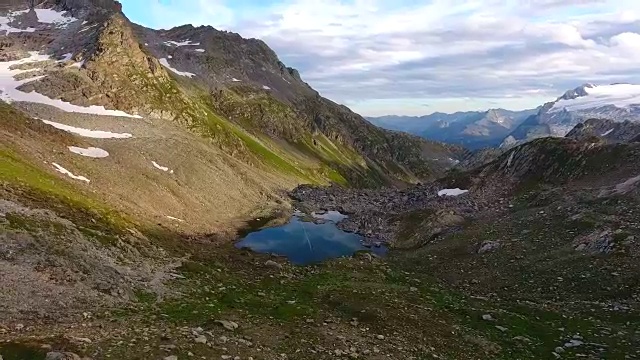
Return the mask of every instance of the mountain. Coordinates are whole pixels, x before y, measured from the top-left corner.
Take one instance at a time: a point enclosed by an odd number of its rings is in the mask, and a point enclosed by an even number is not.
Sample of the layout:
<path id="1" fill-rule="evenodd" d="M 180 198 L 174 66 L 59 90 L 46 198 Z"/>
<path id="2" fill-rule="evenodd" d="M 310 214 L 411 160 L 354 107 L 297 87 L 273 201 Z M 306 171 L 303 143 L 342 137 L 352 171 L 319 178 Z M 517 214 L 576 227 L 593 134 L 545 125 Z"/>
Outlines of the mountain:
<path id="1" fill-rule="evenodd" d="M 392 115 L 379 117 L 368 117 L 367 120 L 376 125 L 389 129 L 403 131 L 418 135 L 427 139 L 460 145 L 472 149 L 496 146 L 514 129 L 520 125 L 527 117 L 536 112 L 535 110 L 512 111 L 501 109 L 492 109 L 487 111 L 477 112 L 459 112 L 448 114 L 438 112 L 428 115 L 417 117 Z"/>
<path id="2" fill-rule="evenodd" d="M 0 229 L 0 359 L 94 360 L 103 359 L 455 359 L 640 358 L 638 331 L 640 274 L 640 144 L 634 142 L 635 124 L 596 119 L 575 127 L 571 137 L 537 139 L 510 149 L 485 149 L 472 154 L 460 148 L 377 128 L 344 107 L 321 97 L 261 41 L 205 27 L 183 26 L 167 30 L 152 30 L 130 23 L 117 2 L 105 0 L 0 0 Z M 263 247 L 277 242 L 333 259 L 300 267 Z M 237 238 L 259 230 L 263 237 L 253 252 L 243 246 Z M 474 170 L 448 169 L 459 160 Z M 291 220 L 294 209 L 321 217 L 304 216 Z M 349 216 L 335 223 L 333 209 Z M 289 221 L 287 228 L 270 228 Z"/>
<path id="3" fill-rule="evenodd" d="M 608 119 L 600 119 L 595 118 L 589 119 L 582 123 L 577 124 L 565 137 L 578 140 L 593 139 L 600 139 L 608 143 L 620 143 L 637 142 L 640 135 L 640 122 L 634 122 L 626 120 L 622 122 L 618 122 Z"/>
<path id="4" fill-rule="evenodd" d="M 29 138 L 7 127 L 1 143 L 13 154 L 104 198 L 129 211 L 171 223 L 169 216 L 186 220 L 180 225 L 203 229 L 211 225 L 205 213 L 225 212 L 220 220 L 247 213 L 256 205 L 275 200 L 280 191 L 302 183 L 326 184 L 333 182 L 350 186 L 376 186 L 428 180 L 438 176 L 455 163 L 461 149 L 402 133 L 378 128 L 343 106 L 324 98 L 302 80 L 298 71 L 283 64 L 264 42 L 208 27 L 182 26 L 167 30 L 154 30 L 131 23 L 124 15 L 118 2 L 109 0 L 48 0 L 38 2 L 36 8 L 28 8 L 29 1 L 4 1 L 0 2 L 0 33 L 4 34 L 0 43 L 0 98 L 32 118 L 75 135 L 61 143 Z M 74 153 L 81 144 L 90 148 L 98 148 L 110 155 L 99 160 Z M 2 123 L 6 128 L 12 120 L 6 118 Z"/>
<path id="5" fill-rule="evenodd" d="M 552 102 L 547 103 L 542 106 L 537 114 L 530 116 L 511 133 L 509 143 L 521 142 L 540 137 L 551 136 L 565 136 L 577 125 L 591 118 L 606 119 L 616 122 L 622 122 L 626 121 L 635 122 L 640 120 L 640 85 L 624 84 L 601 85 L 585 84 L 574 89 L 569 90 Z"/>

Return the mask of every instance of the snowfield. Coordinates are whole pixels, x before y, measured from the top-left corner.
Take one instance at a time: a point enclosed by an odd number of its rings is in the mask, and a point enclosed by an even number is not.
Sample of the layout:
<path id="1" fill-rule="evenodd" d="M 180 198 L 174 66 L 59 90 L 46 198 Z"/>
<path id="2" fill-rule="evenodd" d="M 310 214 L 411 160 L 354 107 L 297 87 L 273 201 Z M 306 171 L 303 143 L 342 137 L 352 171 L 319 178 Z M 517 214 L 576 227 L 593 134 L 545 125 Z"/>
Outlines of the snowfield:
<path id="1" fill-rule="evenodd" d="M 187 72 L 183 72 L 176 69 L 171 66 L 166 58 L 162 58 L 158 60 L 161 64 L 169 70 L 178 75 L 183 76 L 189 77 L 191 78 L 195 76 L 195 74 Z"/>
<path id="2" fill-rule="evenodd" d="M 28 70 L 10 69 L 15 65 L 43 61 L 51 59 L 48 55 L 42 55 L 37 52 L 30 52 L 28 58 L 7 62 L 0 62 L 0 98 L 6 102 L 10 103 L 16 101 L 20 101 L 38 103 L 53 106 L 59 109 L 67 112 L 102 115 L 118 116 L 136 118 L 142 118 L 137 115 L 131 115 L 125 112 L 117 110 L 108 110 L 102 106 L 96 106 L 94 105 L 86 107 L 76 105 L 57 99 L 53 99 L 36 92 L 23 92 L 17 89 L 21 85 L 33 81 L 38 80 L 46 76 L 38 76 L 21 80 L 15 80 L 14 76 L 36 70 Z"/>
<path id="3" fill-rule="evenodd" d="M 78 20 L 79 19 L 69 16 L 64 16 L 66 12 L 59 12 L 52 9 L 35 9 L 38 19 L 39 23 L 53 24 L 57 27 L 65 27 L 69 24 Z M 28 12 L 27 10 L 23 12 Z"/>
<path id="4" fill-rule="evenodd" d="M 133 138 L 132 134 L 126 133 L 116 133 L 105 131 L 85 129 L 83 128 L 75 127 L 55 122 L 47 120 L 40 119 L 41 121 L 58 129 L 79 135 L 84 137 L 93 138 L 107 139 L 114 138 L 122 139 L 127 138 Z"/>
<path id="5" fill-rule="evenodd" d="M 97 158 L 105 158 L 109 156 L 108 152 L 100 148 L 91 147 L 85 148 L 77 147 L 73 146 L 69 146 L 68 149 L 72 152 L 86 157 Z"/>
<path id="6" fill-rule="evenodd" d="M 0 34 L 4 33 L 4 35 L 8 35 L 11 33 L 28 32 L 32 32 L 36 31 L 36 29 L 31 27 L 24 29 L 15 28 L 9 25 L 8 24 L 12 22 L 14 20 L 14 16 L 18 14 L 16 13 L 10 13 L 6 15 L 8 16 L 0 16 Z"/>
<path id="7" fill-rule="evenodd" d="M 612 85 L 604 85 L 584 88 L 587 95 L 568 100 L 562 99 L 556 102 L 549 112 L 555 112 L 564 110 L 571 111 L 594 109 L 607 106 L 614 106 L 620 108 L 627 108 L 633 105 L 640 105 L 640 85 L 628 84 L 616 84 Z"/>
<path id="8" fill-rule="evenodd" d="M 65 16 L 65 12 L 59 12 L 52 9 L 35 9 L 36 14 L 39 23 L 53 25 L 58 28 L 65 28 L 69 24 L 78 20 L 76 18 L 69 16 Z M 16 28 L 9 25 L 9 23 L 13 22 L 17 16 L 25 14 L 29 12 L 29 10 L 22 10 L 8 13 L 6 16 L 0 16 L 0 33 L 7 35 L 11 33 L 28 32 L 33 32 L 37 30 L 31 27 L 24 29 Z"/>

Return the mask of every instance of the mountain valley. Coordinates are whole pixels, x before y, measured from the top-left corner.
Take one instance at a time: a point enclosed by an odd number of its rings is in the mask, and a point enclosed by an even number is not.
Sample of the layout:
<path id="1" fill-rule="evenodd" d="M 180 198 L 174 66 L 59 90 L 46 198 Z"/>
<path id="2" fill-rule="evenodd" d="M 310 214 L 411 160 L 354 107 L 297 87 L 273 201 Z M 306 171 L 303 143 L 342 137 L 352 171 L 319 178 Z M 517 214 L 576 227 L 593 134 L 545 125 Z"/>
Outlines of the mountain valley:
<path id="1" fill-rule="evenodd" d="M 633 96 L 621 97 L 619 86 L 583 86 L 538 109 L 513 112 L 500 109 L 411 119 L 390 118 L 367 119 L 317 93 L 296 69 L 286 66 L 265 42 L 207 26 L 186 25 L 159 31 L 133 23 L 114 0 L 0 0 L 0 356 L 0 360 L 191 359 L 640 359 L 640 211 L 640 148 Z M 248 233 L 285 225 L 300 226 L 311 252 L 315 250 L 304 223 L 326 224 L 327 219 L 306 216 L 333 211 L 342 215 L 334 226 L 361 242 L 351 254 L 301 266 L 278 254 L 237 245 Z M 300 213 L 300 221 L 291 222 L 291 213 Z M 497 148 L 511 135 L 513 144 Z"/>

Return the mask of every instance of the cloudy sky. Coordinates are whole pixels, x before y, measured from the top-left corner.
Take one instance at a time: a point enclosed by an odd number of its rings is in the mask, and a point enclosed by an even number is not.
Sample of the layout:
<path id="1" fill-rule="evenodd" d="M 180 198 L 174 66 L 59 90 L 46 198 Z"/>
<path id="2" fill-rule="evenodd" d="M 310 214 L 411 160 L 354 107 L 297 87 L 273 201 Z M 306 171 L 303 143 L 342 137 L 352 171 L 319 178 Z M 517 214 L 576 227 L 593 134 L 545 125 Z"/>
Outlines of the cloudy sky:
<path id="1" fill-rule="evenodd" d="M 284 63 L 300 70 L 302 77 L 325 96 L 347 105 L 363 115 L 401 114 L 418 115 L 441 111 L 479 110 L 495 107 L 518 109 L 538 106 L 585 82 L 600 84 L 618 82 L 640 83 L 640 0 L 278 0 L 122 0 L 125 13 L 131 20 L 153 28 L 168 28 L 183 24 L 206 25 L 262 39 L 276 51 Z"/>

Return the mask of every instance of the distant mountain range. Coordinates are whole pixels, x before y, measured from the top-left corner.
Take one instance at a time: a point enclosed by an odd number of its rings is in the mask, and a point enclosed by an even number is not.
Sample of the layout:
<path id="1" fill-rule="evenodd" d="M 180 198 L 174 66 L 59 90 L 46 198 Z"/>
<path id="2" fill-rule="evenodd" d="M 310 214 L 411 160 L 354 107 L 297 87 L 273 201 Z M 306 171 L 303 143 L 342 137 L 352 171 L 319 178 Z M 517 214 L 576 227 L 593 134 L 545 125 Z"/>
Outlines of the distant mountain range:
<path id="1" fill-rule="evenodd" d="M 591 119 L 610 120 L 615 123 L 626 122 L 640 122 L 640 85 L 626 84 L 597 85 L 585 84 L 568 91 L 554 101 L 544 104 L 536 114 L 528 118 L 517 127 L 504 142 L 502 146 L 508 146 L 541 137 L 553 136 L 560 137 L 567 135 L 577 125 Z"/>
<path id="2" fill-rule="evenodd" d="M 537 108 L 519 111 L 511 111 L 503 109 L 495 109 L 479 112 L 457 112 L 452 114 L 436 113 L 419 117 L 394 115 L 378 117 L 370 117 L 366 119 L 379 127 L 411 133 L 432 140 L 461 145 L 472 150 L 488 147 L 497 147 L 508 148 L 541 137 L 563 137 L 578 125 L 590 119 L 608 120 L 613 123 L 627 122 L 631 123 L 640 122 L 640 85 L 618 83 L 609 85 L 584 84 L 574 89 L 566 91 L 562 96 Z"/>
<path id="3" fill-rule="evenodd" d="M 449 114 L 438 112 L 423 116 L 400 116 L 394 115 L 378 117 L 368 117 L 367 120 L 376 125 L 388 129 L 408 132 L 428 139 L 438 141 L 461 145 L 471 149 L 477 149 L 485 147 L 494 147 L 500 145 L 507 136 L 530 116 L 537 114 L 538 109 L 533 109 L 518 111 L 511 111 L 503 109 L 492 109 L 487 111 L 472 111 Z"/>

